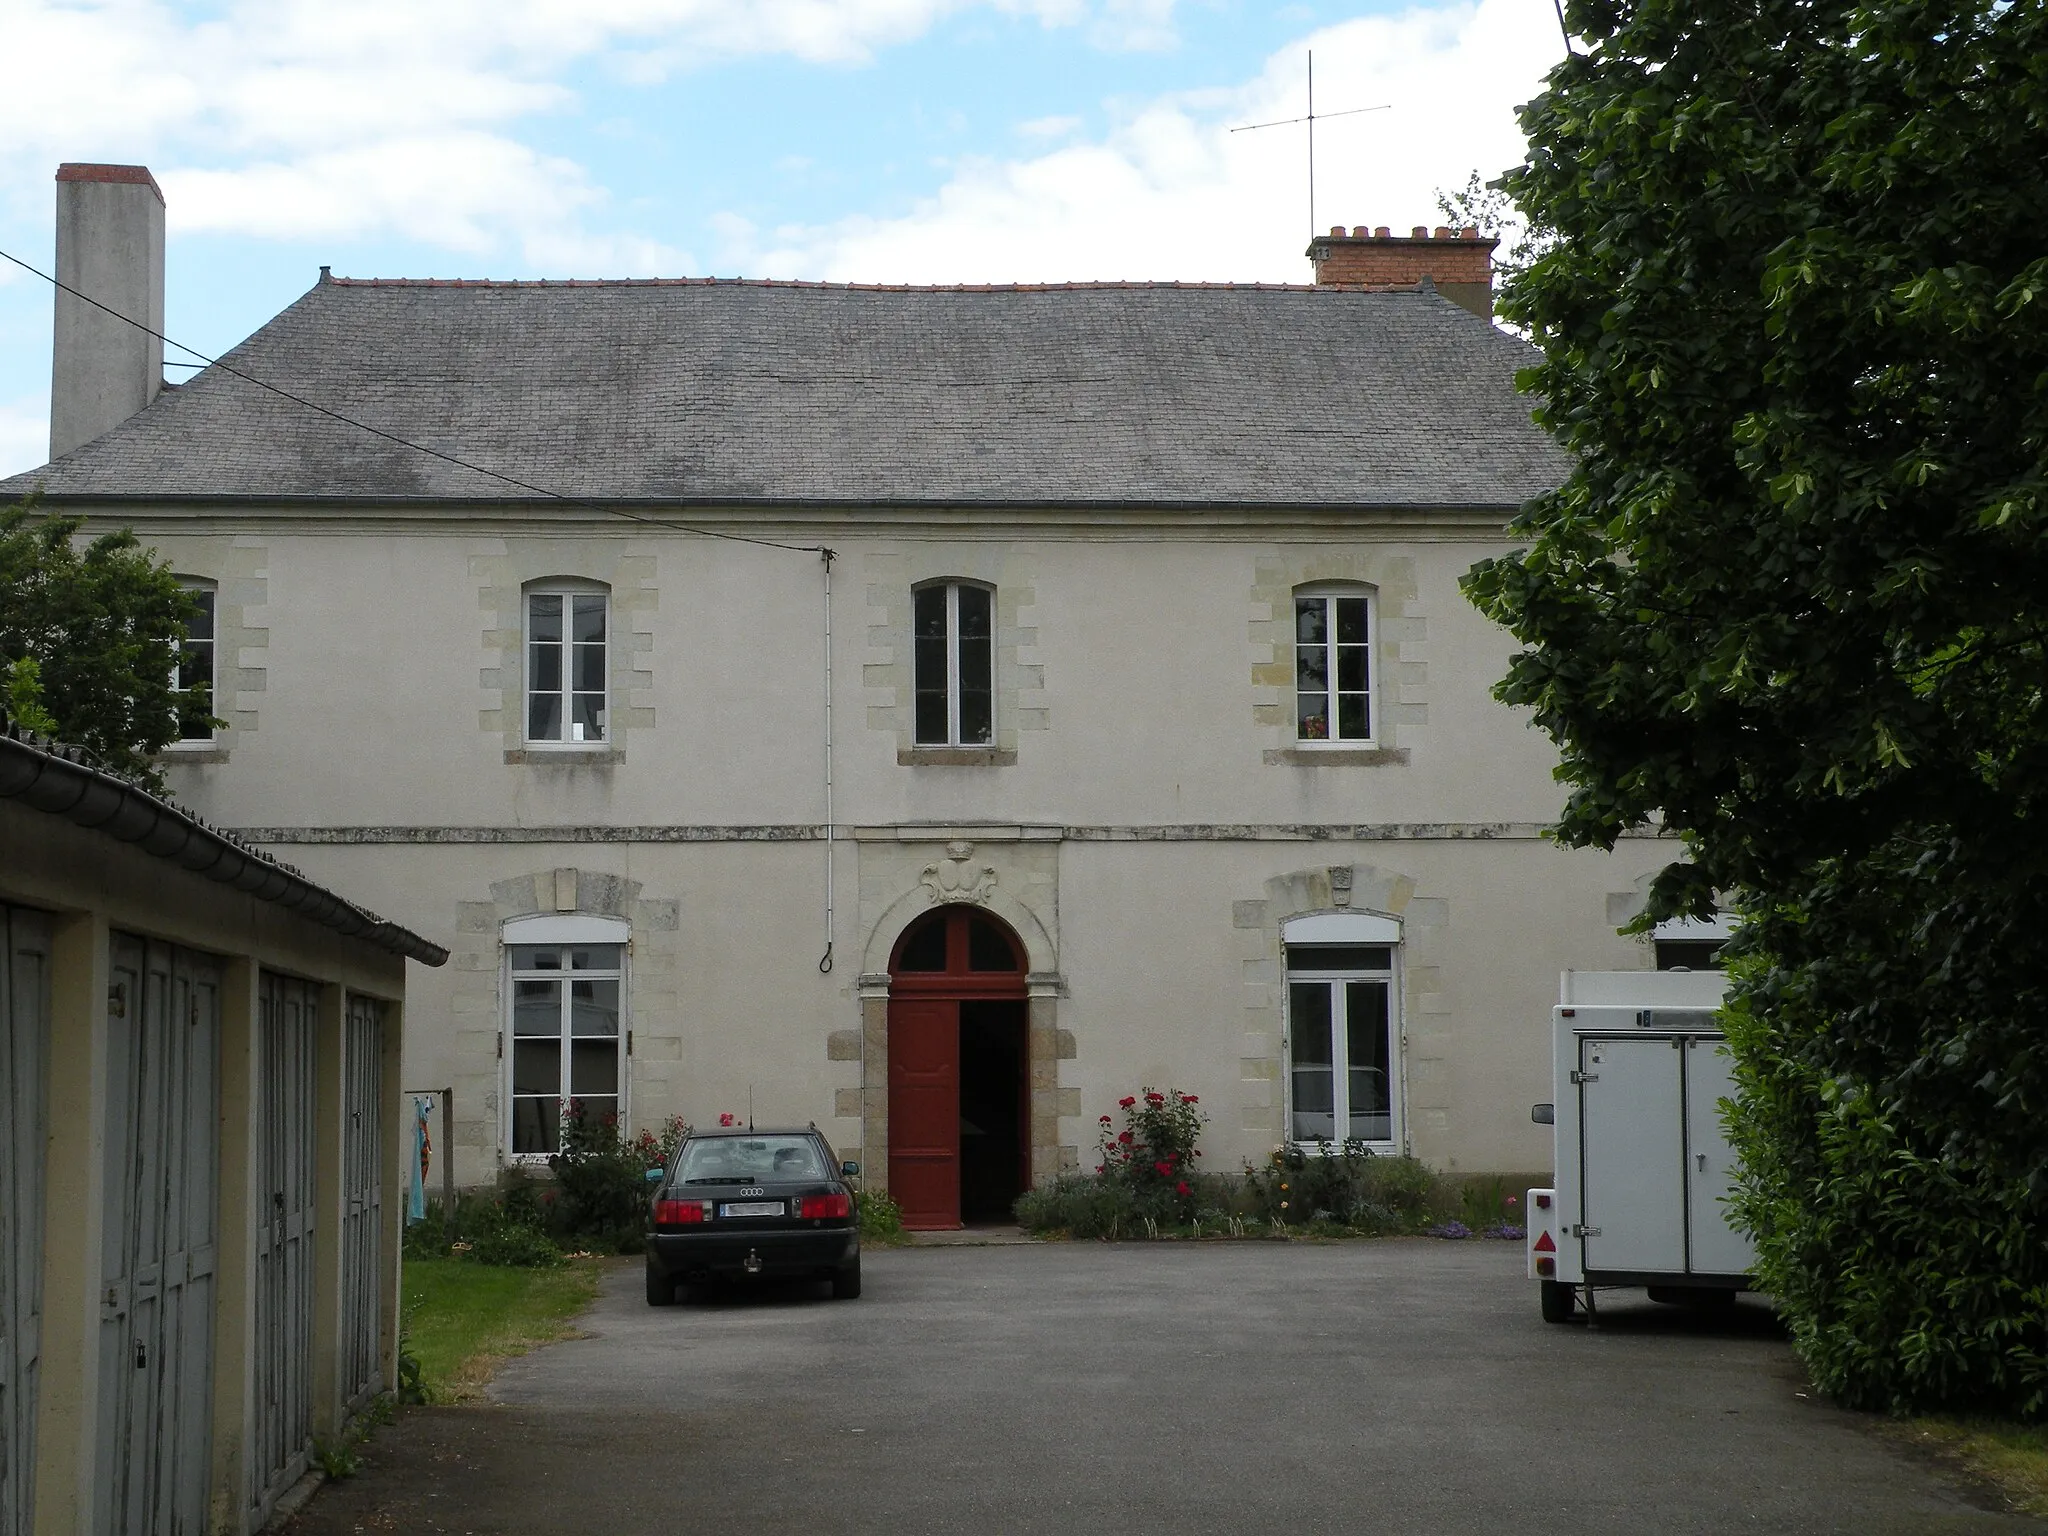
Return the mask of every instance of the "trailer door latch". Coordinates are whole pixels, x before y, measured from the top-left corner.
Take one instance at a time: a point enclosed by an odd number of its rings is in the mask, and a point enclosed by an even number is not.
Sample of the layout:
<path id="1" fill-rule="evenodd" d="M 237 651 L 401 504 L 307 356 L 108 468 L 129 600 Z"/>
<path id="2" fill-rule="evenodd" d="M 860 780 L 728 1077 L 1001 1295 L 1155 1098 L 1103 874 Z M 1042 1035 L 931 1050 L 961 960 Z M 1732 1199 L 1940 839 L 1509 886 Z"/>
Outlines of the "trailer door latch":
<path id="1" fill-rule="evenodd" d="M 1599 1080 L 1598 1074 L 1585 1072 L 1573 1069 L 1569 1074 L 1569 1081 L 1573 1084 L 1581 1084 L 1591 1082 L 1595 1082 Z"/>
<path id="2" fill-rule="evenodd" d="M 1601 1228 L 1575 1224 L 1569 1230 L 1569 1235 L 1576 1238 L 1594 1237 L 1601 1235 Z"/>

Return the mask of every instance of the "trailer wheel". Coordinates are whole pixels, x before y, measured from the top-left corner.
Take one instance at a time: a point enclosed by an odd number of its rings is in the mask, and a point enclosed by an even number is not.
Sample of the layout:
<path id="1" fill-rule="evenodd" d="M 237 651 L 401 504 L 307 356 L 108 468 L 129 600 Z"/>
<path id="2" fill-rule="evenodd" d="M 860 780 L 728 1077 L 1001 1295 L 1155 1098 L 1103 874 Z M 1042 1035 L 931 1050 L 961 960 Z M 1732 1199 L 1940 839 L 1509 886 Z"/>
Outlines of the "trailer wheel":
<path id="1" fill-rule="evenodd" d="M 1575 1311 L 1577 1287 L 1569 1283 L 1546 1279 L 1540 1282 L 1540 1294 L 1541 1314 L 1544 1321 L 1559 1324 L 1571 1322 Z"/>

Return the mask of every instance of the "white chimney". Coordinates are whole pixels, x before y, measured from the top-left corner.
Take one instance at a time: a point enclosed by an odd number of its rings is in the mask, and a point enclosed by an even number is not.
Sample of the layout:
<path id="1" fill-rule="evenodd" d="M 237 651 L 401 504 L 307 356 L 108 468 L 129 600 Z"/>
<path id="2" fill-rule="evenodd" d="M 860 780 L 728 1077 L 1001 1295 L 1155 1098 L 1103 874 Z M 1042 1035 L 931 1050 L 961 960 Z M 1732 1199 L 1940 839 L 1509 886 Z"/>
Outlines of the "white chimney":
<path id="1" fill-rule="evenodd" d="M 162 388 L 163 346 L 159 337 L 164 325 L 165 255 L 164 198 L 147 167 L 65 163 L 56 172 L 56 274 L 59 282 L 116 312 L 112 315 L 60 288 L 55 303 L 50 455 L 53 460 L 115 427 L 148 405 Z M 114 315 L 142 323 L 146 331 Z"/>

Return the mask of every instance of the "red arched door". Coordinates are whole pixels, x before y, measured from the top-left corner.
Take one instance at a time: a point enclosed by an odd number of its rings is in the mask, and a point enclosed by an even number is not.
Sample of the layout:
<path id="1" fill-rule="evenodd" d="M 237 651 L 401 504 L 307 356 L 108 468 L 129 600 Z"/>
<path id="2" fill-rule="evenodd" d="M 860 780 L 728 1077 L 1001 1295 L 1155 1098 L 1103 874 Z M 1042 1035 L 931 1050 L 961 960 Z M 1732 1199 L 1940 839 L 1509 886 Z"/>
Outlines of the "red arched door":
<path id="1" fill-rule="evenodd" d="M 1009 1221 L 1010 1206 L 1029 1182 L 1028 1044 L 1024 950 L 1009 927 L 980 908 L 950 904 L 928 913 L 906 928 L 892 955 L 889 1013 L 889 1190 L 912 1230 L 951 1229 L 973 1220 Z"/>

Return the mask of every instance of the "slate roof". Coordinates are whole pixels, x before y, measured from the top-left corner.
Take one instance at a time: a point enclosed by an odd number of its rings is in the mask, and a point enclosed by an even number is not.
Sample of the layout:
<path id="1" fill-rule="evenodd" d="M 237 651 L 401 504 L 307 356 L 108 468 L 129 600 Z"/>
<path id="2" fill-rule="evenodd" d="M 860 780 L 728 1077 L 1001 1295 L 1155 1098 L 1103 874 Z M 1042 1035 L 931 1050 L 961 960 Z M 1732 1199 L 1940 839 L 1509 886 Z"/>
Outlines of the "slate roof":
<path id="1" fill-rule="evenodd" d="M 1566 464 L 1512 385 L 1534 351 L 1433 292 L 1244 285 L 1090 284 L 970 288 L 901 288 L 714 280 L 506 283 L 323 280 L 226 357 L 231 366 L 332 410 L 561 494 L 602 501 L 702 504 L 1390 507 L 1509 508 L 1564 478 Z M 0 487 L 9 496 L 39 484 L 53 497 L 532 501 L 496 480 L 368 434 L 211 366 L 110 433 Z"/>

